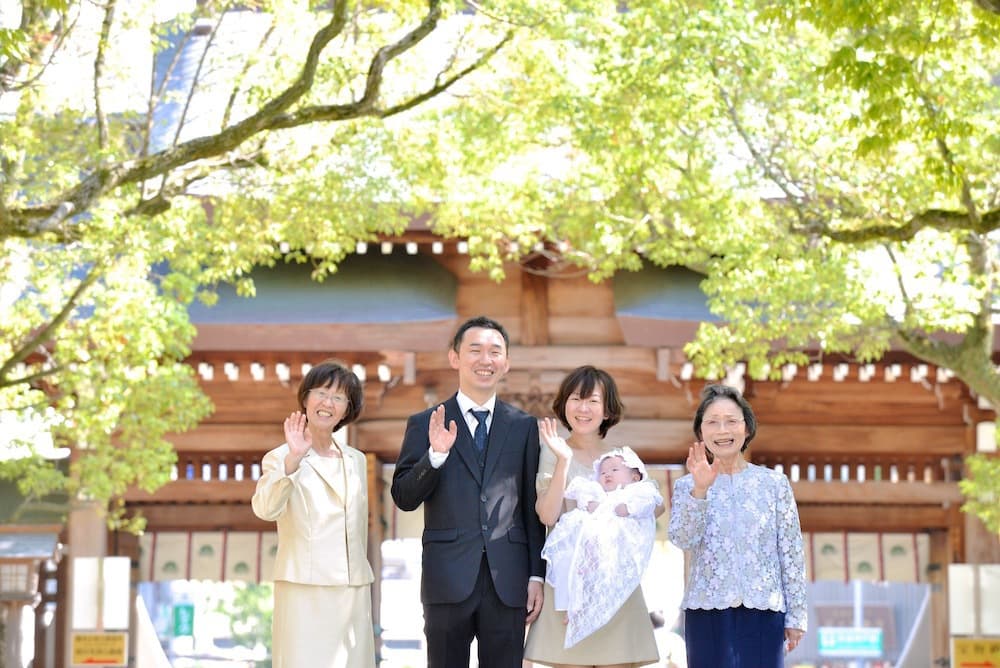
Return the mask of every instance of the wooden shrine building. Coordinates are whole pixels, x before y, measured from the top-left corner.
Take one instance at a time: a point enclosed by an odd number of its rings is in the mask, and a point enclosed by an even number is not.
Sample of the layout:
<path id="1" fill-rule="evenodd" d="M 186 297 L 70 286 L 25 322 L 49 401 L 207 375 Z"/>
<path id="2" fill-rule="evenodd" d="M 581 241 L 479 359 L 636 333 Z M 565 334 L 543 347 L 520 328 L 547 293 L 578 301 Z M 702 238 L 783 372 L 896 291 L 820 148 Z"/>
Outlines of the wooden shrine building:
<path id="1" fill-rule="evenodd" d="M 275 527 L 254 518 L 249 503 L 262 454 L 283 441 L 281 422 L 296 407 L 295 391 L 305 366 L 334 355 L 364 375 L 366 406 L 360 420 L 349 427 L 348 442 L 369 454 L 370 558 L 379 573 L 381 539 L 395 535 L 400 519 L 389 499 L 382 465 L 394 463 L 408 416 L 452 395 L 458 383 L 445 355 L 455 327 L 466 318 L 484 313 L 504 323 L 511 336 L 511 368 L 500 395 L 539 416 L 549 415 L 552 396 L 566 372 L 582 363 L 603 367 L 615 377 L 624 395 L 626 419 L 610 433 L 615 441 L 632 446 L 647 463 L 675 465 L 678 476 L 692 438 L 691 421 L 702 384 L 682 350 L 700 322 L 711 319 L 696 275 L 683 269 L 624 272 L 602 283 L 540 264 L 511 265 L 501 284 L 469 270 L 464 244 L 413 231 L 401 238 L 361 247 L 325 283 L 310 282 L 308 266 L 290 265 L 256 273 L 257 296 L 253 301 L 222 293 L 218 306 L 191 311 L 198 332 L 190 359 L 216 412 L 195 430 L 173 437 L 179 459 L 176 479 L 152 495 L 137 491 L 127 495 L 128 508 L 148 518 L 144 554 L 137 558 L 137 580 L 151 579 L 165 560 L 154 553 L 157 536 L 194 534 L 212 536 L 226 554 L 255 549 L 256 561 L 224 562 L 217 577 L 260 577 L 264 549 Z M 976 519 L 960 513 L 962 458 L 977 449 L 977 434 L 995 419 L 950 372 L 892 352 L 882 362 L 864 365 L 837 359 L 819 359 L 805 367 L 785 368 L 783 381 L 754 381 L 735 372 L 730 381 L 741 383 L 760 420 L 758 435 L 748 452 L 754 462 L 782 469 L 792 480 L 804 532 L 847 548 L 853 534 L 906 536 L 921 537 L 925 556 L 911 556 L 913 580 L 933 583 L 934 657 L 947 656 L 947 565 L 958 562 L 1000 562 L 1000 547 Z M 138 554 L 138 539 L 125 535 L 112 536 L 116 552 Z M 866 561 L 870 577 L 881 577 L 884 555 Z M 178 577 L 194 577 L 190 552 L 176 571 Z M 843 580 L 858 574 L 845 557 Z"/>

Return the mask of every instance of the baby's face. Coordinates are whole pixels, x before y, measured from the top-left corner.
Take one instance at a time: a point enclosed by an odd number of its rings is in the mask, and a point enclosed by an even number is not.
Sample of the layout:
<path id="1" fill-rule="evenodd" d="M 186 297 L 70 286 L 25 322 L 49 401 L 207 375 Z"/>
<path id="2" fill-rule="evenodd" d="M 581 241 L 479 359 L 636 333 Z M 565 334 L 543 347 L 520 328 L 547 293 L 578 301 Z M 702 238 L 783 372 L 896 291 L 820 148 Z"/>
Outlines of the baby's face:
<path id="1" fill-rule="evenodd" d="M 604 459 L 599 466 L 598 480 L 605 491 L 612 491 L 620 487 L 639 480 L 639 475 L 634 469 L 627 466 L 621 456 L 611 456 Z"/>

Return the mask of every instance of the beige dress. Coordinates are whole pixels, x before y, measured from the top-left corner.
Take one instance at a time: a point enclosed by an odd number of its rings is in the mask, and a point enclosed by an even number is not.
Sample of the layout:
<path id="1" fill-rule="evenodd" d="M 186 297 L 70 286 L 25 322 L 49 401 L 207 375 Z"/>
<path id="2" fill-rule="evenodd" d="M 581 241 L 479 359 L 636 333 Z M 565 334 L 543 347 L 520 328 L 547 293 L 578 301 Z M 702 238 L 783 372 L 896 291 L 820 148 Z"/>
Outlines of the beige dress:
<path id="1" fill-rule="evenodd" d="M 367 528 L 366 462 L 364 453 L 344 445 L 344 458 L 322 457 L 310 451 L 293 474 L 284 475 L 284 459 L 288 452 L 287 446 L 281 446 L 265 455 L 252 504 L 256 514 L 263 519 L 277 522 L 279 538 L 274 577 L 274 608 L 272 632 L 272 665 L 276 668 L 375 668 L 375 658 L 370 585 L 374 576 L 366 556 Z"/>
<path id="2" fill-rule="evenodd" d="M 537 664 L 547 665 L 560 664 L 595 665 L 628 664 L 639 666 L 655 663 L 659 660 L 651 619 L 640 587 L 629 597 L 615 616 L 604 626 L 569 649 L 564 649 L 566 627 L 563 613 L 555 610 L 552 603 L 555 599 L 554 590 L 546 582 L 544 603 L 540 616 L 528 629 L 524 658 Z M 547 447 L 543 447 L 536 482 L 539 497 L 547 491 L 555 465 L 555 457 Z M 570 461 L 566 485 L 575 477 L 592 477 L 594 473 L 592 466 L 581 463 L 574 458 Z M 564 501 L 563 513 L 568 510 L 568 504 Z"/>

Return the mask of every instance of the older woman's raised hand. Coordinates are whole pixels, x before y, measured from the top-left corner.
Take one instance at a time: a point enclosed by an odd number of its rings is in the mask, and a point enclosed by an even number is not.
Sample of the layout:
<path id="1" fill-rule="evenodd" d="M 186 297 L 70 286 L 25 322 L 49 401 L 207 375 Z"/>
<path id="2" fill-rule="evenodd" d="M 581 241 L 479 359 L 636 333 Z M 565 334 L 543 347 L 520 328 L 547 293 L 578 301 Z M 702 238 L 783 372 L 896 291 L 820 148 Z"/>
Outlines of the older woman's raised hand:
<path id="1" fill-rule="evenodd" d="M 285 419 L 285 442 L 288 443 L 288 448 L 293 455 L 304 455 L 312 445 L 312 435 L 306 427 L 306 416 L 300 411 L 295 411 Z"/>
<path id="2" fill-rule="evenodd" d="M 685 464 L 695 483 L 691 494 L 697 498 L 705 498 L 708 489 L 714 483 L 719 471 L 719 462 L 718 457 L 711 465 L 708 461 L 706 449 L 704 443 L 697 440 L 689 449 L 689 454 Z"/>
<path id="3" fill-rule="evenodd" d="M 565 440 L 558 433 L 557 423 L 554 419 L 546 417 L 541 420 L 539 426 L 539 434 L 541 439 L 557 458 L 563 460 L 569 460 L 572 456 L 572 449 Z"/>
<path id="4" fill-rule="evenodd" d="M 286 461 L 286 472 L 292 472 L 288 469 L 294 470 L 310 448 L 312 443 L 311 433 L 307 430 L 307 418 L 302 412 L 296 411 L 284 420 L 284 433 L 291 461 Z"/>

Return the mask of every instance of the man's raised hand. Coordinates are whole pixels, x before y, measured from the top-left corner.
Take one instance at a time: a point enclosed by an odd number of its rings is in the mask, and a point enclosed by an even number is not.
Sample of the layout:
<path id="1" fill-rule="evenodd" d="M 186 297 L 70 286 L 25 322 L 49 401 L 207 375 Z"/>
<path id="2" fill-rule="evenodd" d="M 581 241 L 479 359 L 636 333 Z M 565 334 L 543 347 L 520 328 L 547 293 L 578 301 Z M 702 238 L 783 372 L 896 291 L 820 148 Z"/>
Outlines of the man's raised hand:
<path id="1" fill-rule="evenodd" d="M 443 403 L 431 414 L 428 435 L 431 447 L 435 452 L 444 453 L 449 452 L 457 437 L 458 429 L 454 420 L 452 420 L 446 429 L 445 424 L 445 409 Z"/>

